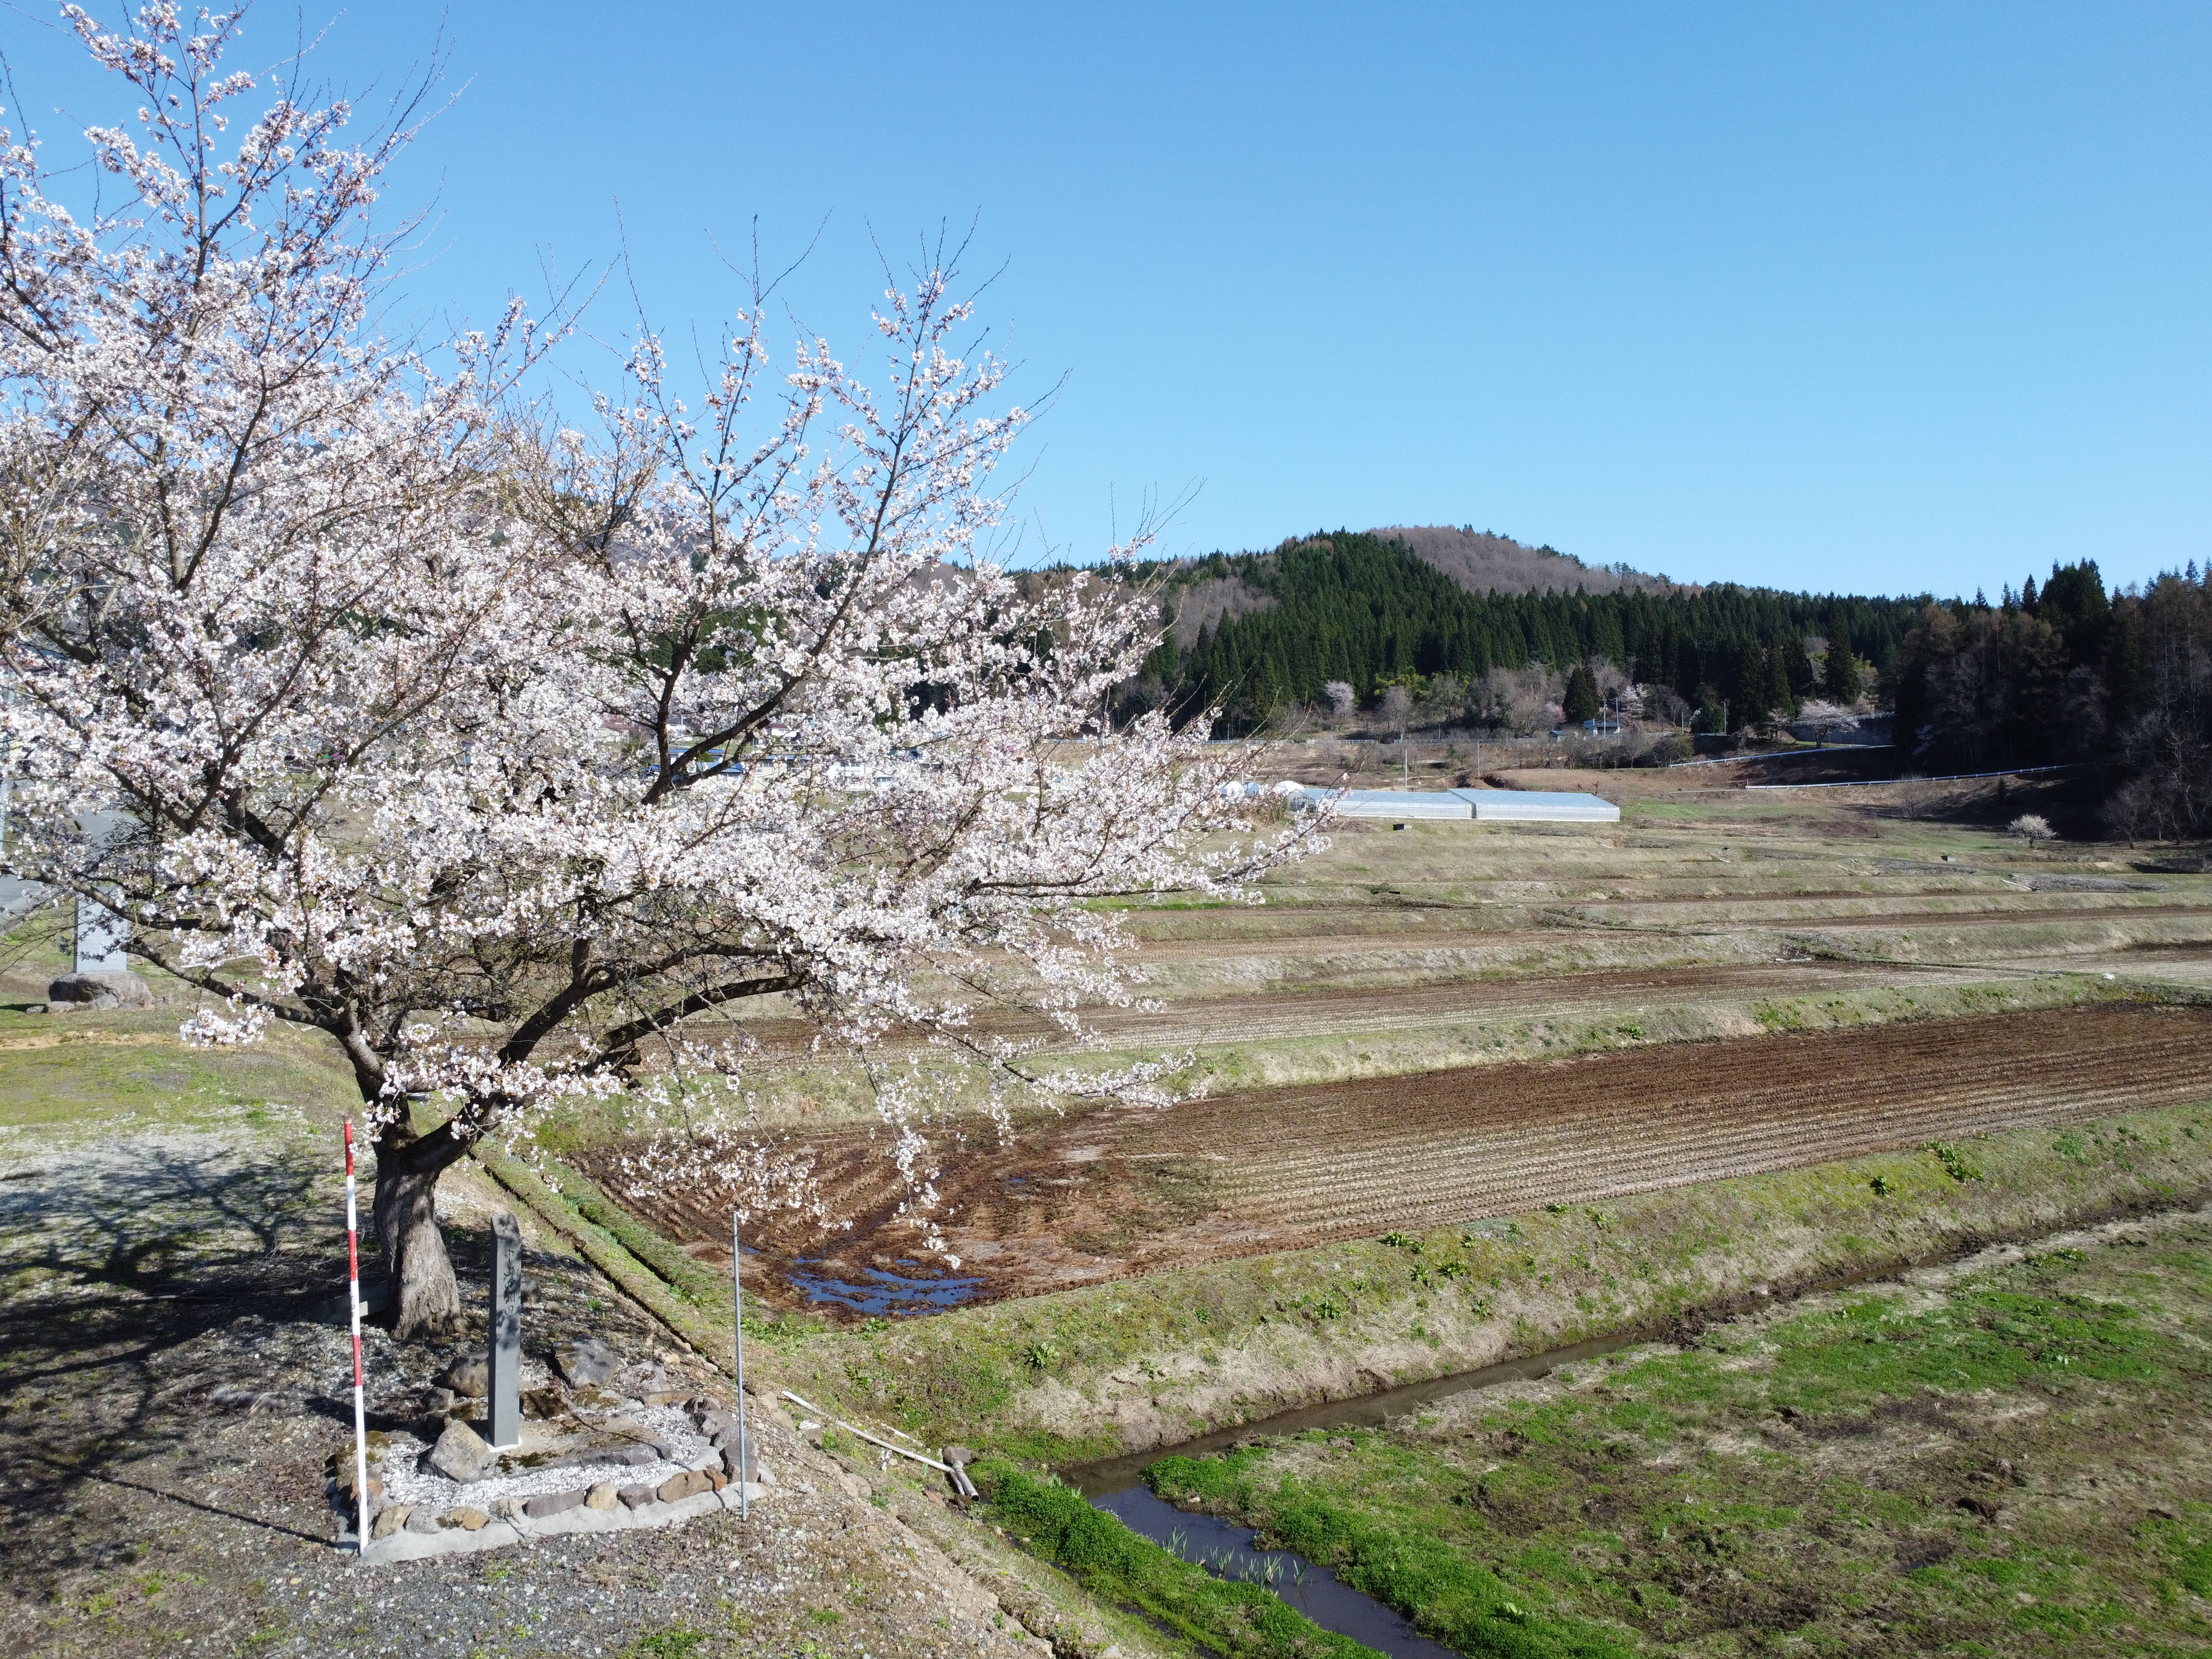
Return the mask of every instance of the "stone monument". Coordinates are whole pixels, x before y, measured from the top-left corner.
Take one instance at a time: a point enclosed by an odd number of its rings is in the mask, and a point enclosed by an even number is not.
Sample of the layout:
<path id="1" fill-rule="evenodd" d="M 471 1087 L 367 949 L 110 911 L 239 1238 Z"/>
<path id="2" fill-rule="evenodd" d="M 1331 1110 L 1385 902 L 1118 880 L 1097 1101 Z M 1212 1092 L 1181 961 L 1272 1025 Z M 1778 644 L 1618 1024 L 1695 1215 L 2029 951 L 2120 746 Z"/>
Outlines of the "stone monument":
<path id="1" fill-rule="evenodd" d="M 495 1449 L 509 1449 L 520 1444 L 520 1338 L 521 1317 L 521 1243 L 518 1223 L 513 1214 L 502 1212 L 494 1218 L 491 1228 L 493 1252 L 489 1334 L 488 1379 L 488 1443 Z"/>

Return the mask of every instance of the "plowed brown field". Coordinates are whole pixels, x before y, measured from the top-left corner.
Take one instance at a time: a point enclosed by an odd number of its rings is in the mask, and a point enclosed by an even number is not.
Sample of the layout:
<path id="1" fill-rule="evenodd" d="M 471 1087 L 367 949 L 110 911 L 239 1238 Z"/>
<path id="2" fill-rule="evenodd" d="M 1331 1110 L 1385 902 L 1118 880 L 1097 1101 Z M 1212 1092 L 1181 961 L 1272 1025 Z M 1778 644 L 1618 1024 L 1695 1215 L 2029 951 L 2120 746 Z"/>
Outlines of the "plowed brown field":
<path id="1" fill-rule="evenodd" d="M 981 1299 L 1034 1294 L 1165 1267 L 1522 1212 L 1547 1202 L 1588 1202 L 1661 1187 L 1806 1164 L 2019 1126 L 2061 1123 L 2152 1105 L 2212 1098 L 2212 1014 L 2200 1009 L 2121 1006 L 1597 1053 L 1574 1059 L 1246 1093 L 1159 1111 L 1105 1110 L 1029 1123 L 1012 1146 L 970 1140 L 941 1146 L 945 1229 Z M 910 1273 L 915 1234 L 891 1214 L 900 1194 L 879 1141 L 842 1129 L 787 1139 L 815 1155 L 835 1212 L 860 1218 L 850 1231 L 823 1237 L 790 1220 L 763 1227 L 757 1240 L 773 1273 L 752 1275 L 771 1301 L 798 1304 L 787 1271 L 858 1283 L 882 1273 Z M 727 1214 L 695 1194 L 625 1194 L 614 1176 L 617 1148 L 586 1161 L 630 1206 L 705 1259 L 727 1260 Z"/>

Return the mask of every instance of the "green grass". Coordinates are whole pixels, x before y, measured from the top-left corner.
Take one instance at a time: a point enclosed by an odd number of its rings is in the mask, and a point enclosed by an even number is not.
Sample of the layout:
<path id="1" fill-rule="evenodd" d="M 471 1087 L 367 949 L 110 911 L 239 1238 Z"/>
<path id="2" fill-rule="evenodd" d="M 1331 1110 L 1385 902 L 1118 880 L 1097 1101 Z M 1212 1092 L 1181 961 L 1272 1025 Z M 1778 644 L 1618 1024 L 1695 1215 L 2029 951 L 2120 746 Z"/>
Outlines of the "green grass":
<path id="1" fill-rule="evenodd" d="M 639 1638 L 623 1650 L 623 1659 L 692 1659 L 704 1646 L 708 1639 L 705 1632 L 683 1626 L 673 1626 Z"/>
<path id="2" fill-rule="evenodd" d="M 1224 1457 L 1164 1460 L 1147 1476 L 1162 1495 L 1242 1519 L 1408 1613 L 1425 1630 L 1471 1654 L 1496 1652 L 1495 1608 L 1540 1609 L 1557 1628 L 1640 1650 L 1953 1653 L 1999 1656 L 2202 1652 L 2212 1640 L 2211 1361 L 2197 1334 L 2212 1324 L 2212 1224 L 2192 1217 L 2085 1249 L 2049 1252 L 1923 1293 L 1893 1286 L 1832 1297 L 1800 1312 L 1720 1326 L 1688 1348 L 1591 1364 L 1571 1380 L 1468 1401 L 1401 1432 L 1315 1433 Z"/>
<path id="3" fill-rule="evenodd" d="M 49 1047 L 0 1050 L 0 1127 L 47 1128 L 128 1119 L 183 1123 L 276 1103 L 358 1111 L 360 1097 L 333 1044 L 280 1032 L 264 1043 L 234 1050 L 191 1049 L 175 1036 L 175 1014 L 114 1018 L 83 1013 L 10 1021 L 6 1034 L 61 1035 L 65 1040 Z M 98 1041 L 101 1037 L 141 1038 L 136 1042 Z"/>
<path id="4" fill-rule="evenodd" d="M 1468 1558 L 1435 1536 L 1376 1522 L 1314 1488 L 1282 1481 L 1263 1497 L 1254 1491 L 1250 1477 L 1257 1459 L 1249 1454 L 1224 1459 L 1169 1458 L 1147 1470 L 1146 1480 L 1163 1496 L 1250 1516 L 1262 1523 L 1267 1541 L 1333 1567 L 1344 1582 L 1410 1615 L 1419 1631 L 1468 1655 L 1500 1656 L 1502 1659 L 1612 1659 L 1630 1650 L 1619 1632 L 1585 1619 L 1559 1613 L 1535 1581 L 1510 1584 L 1488 1565 Z"/>

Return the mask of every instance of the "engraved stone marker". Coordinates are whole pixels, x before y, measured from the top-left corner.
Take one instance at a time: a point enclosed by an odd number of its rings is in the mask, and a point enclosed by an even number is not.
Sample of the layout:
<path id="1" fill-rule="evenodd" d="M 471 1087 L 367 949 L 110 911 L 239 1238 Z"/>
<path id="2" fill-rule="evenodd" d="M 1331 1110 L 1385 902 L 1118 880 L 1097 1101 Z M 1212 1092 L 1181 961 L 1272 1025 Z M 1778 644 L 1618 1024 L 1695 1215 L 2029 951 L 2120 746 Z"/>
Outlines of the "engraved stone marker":
<path id="1" fill-rule="evenodd" d="M 492 1222 L 493 1255 L 490 1303 L 489 1368 L 489 1444 L 504 1449 L 520 1444 L 520 1336 L 521 1316 L 521 1247 L 519 1226 L 512 1213 L 501 1213 Z"/>
<path id="2" fill-rule="evenodd" d="M 79 975 L 121 974 L 130 970 L 130 960 L 122 945 L 129 935 L 128 924 L 114 910 L 91 899 L 81 897 L 77 900 L 73 971 Z"/>

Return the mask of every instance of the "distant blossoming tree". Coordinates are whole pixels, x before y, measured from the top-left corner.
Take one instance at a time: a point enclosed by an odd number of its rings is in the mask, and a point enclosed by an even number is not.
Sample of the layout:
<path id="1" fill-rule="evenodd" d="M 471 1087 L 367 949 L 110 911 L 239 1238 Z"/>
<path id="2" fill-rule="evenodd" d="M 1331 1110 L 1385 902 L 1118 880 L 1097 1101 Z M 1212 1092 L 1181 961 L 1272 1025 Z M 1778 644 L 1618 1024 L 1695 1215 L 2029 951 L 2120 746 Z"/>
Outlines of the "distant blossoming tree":
<path id="1" fill-rule="evenodd" d="M 1003 367 L 956 339 L 969 319 L 938 268 L 890 291 L 875 319 L 884 367 L 872 385 L 811 339 L 774 373 L 756 289 L 695 409 L 669 389 L 657 340 L 639 340 L 591 438 L 520 407 L 514 388 L 550 339 L 521 314 L 425 354 L 379 336 L 376 309 L 393 243 L 369 223 L 380 179 L 405 128 L 348 147 L 349 106 L 289 92 L 228 135 L 254 77 L 221 67 L 239 22 L 150 4 L 119 34 L 65 10 L 90 52 L 142 101 L 137 125 L 88 135 L 118 200 L 82 219 L 60 204 L 32 138 L 0 135 L 0 672 L 14 796 L 7 870 L 117 908 L 133 955 L 201 989 L 188 1041 L 249 1043 L 278 1021 L 326 1034 L 353 1069 L 378 1156 L 374 1212 L 406 1335 L 439 1330 L 459 1309 L 432 1200 L 438 1176 L 473 1144 L 567 1097 L 684 1103 L 711 1120 L 743 1060 L 730 1012 L 776 993 L 864 1057 L 896 1034 L 940 1042 L 1024 1086 L 1163 1098 L 1163 1066 L 1071 1082 L 970 1026 L 979 1000 L 1018 1000 L 1077 1030 L 1083 1004 L 1123 998 L 1128 942 L 1100 896 L 1179 887 L 1236 896 L 1291 843 L 1244 842 L 1203 722 L 1104 724 L 1107 692 L 1141 667 L 1155 620 L 1121 585 L 1081 575 L 1020 584 L 975 554 L 1002 512 L 988 483 L 1023 419 L 995 406 Z M 757 1199 L 775 1180 L 759 1152 L 719 1132 L 663 1146 L 660 1168 L 732 1182 Z M 875 1067 L 913 1208 L 926 1217 L 933 1170 L 915 1098 Z"/>

